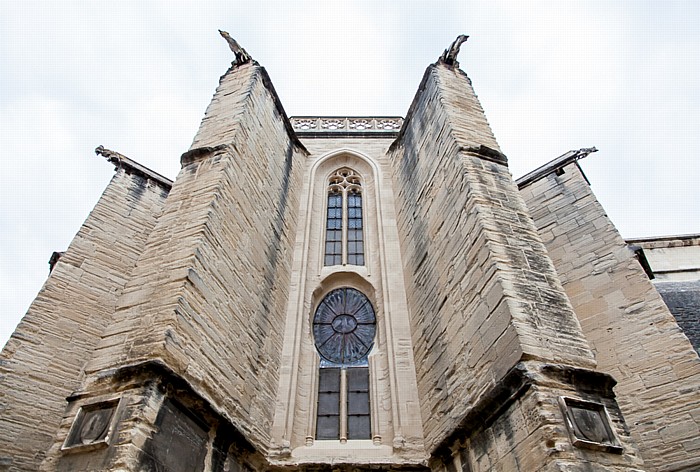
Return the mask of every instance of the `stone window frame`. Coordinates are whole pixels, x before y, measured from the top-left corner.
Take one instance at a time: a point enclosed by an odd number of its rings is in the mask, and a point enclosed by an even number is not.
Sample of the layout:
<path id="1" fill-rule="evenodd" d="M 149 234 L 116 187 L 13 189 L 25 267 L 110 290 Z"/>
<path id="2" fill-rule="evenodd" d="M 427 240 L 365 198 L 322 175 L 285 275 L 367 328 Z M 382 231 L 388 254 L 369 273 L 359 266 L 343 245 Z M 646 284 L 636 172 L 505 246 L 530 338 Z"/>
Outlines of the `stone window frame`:
<path id="1" fill-rule="evenodd" d="M 317 440 L 339 440 L 342 445 L 349 440 L 368 440 L 373 438 L 373 428 L 371 375 L 369 367 L 369 356 L 374 347 L 376 336 L 377 322 L 375 309 L 369 297 L 360 289 L 350 286 L 340 286 L 328 291 L 318 302 L 314 311 L 313 324 L 314 341 L 317 353 L 321 358 L 318 370 L 318 386 L 313 437 Z M 360 319 L 365 323 L 356 323 L 354 330 L 364 326 L 363 330 L 367 335 L 371 331 L 371 341 L 368 347 L 362 340 L 363 335 L 356 338 L 367 350 L 355 353 L 359 356 L 348 360 L 344 358 L 346 335 L 341 326 L 340 331 L 336 330 L 335 323 L 326 323 L 330 316 L 335 315 L 333 321 L 355 312 L 361 313 Z M 338 334 L 340 338 L 338 349 L 342 352 L 334 353 L 323 353 L 323 346 L 333 338 L 338 338 Z M 326 420 L 336 418 L 335 432 L 328 434 L 321 433 L 321 422 L 327 423 L 324 430 L 331 424 Z M 327 333 L 329 326 L 337 333 L 325 337 L 325 341 L 320 345 L 322 333 Z M 344 305 L 351 303 L 349 311 L 345 312 L 337 306 L 340 302 Z M 366 378 L 366 386 L 358 386 L 359 377 Z M 368 422 L 361 430 L 359 424 Z M 329 305 L 328 299 L 335 302 Z M 328 325 L 324 328 L 318 328 L 322 325 Z M 352 297 L 347 292 L 351 291 Z M 329 389 L 329 385 L 335 386 Z"/>
<path id="2" fill-rule="evenodd" d="M 340 453 L 350 447 L 390 457 L 395 446 L 403 444 L 405 431 L 421 435 L 418 419 L 420 415 L 416 409 L 408 411 L 401 406 L 400 400 L 414 397 L 399 390 L 404 382 L 395 355 L 406 355 L 410 347 L 410 333 L 403 331 L 407 325 L 404 287 L 401 278 L 396 279 L 390 267 L 401 266 L 387 251 L 387 242 L 396 242 L 396 235 L 382 224 L 387 215 L 391 215 L 393 196 L 391 177 L 373 156 L 362 150 L 350 147 L 339 147 L 314 157 L 308 164 L 300 197 L 299 224 L 296 242 L 304 241 L 295 247 L 294 260 L 295 268 L 287 311 L 291 324 L 285 335 L 285 347 L 288 351 L 290 368 L 281 373 L 278 400 L 273 427 L 273 435 L 284 451 L 289 450 L 304 458 L 326 456 L 331 449 Z M 372 440 L 351 440 L 345 445 L 335 441 L 315 441 L 318 376 L 320 360 L 310 335 L 314 306 L 330 289 L 347 284 L 362 291 L 370 298 L 376 310 L 377 332 L 375 346 L 368 359 L 370 375 Z M 325 226 L 328 182 L 333 172 L 345 166 L 361 174 L 363 191 L 365 266 L 342 265 L 324 266 Z M 398 291 L 394 296 L 386 297 L 389 287 Z M 400 337 L 388 337 L 388 333 L 401 333 Z"/>
<path id="3" fill-rule="evenodd" d="M 324 235 L 323 266 L 328 267 L 342 265 L 365 266 L 366 262 L 365 254 L 366 240 L 364 235 L 365 227 L 365 216 L 362 179 L 361 174 L 350 167 L 344 166 L 335 170 L 329 177 L 325 206 Z M 340 228 L 338 228 L 336 209 L 339 207 L 335 203 L 338 196 L 341 200 L 340 213 Z M 359 205 L 350 206 L 351 200 L 359 200 Z M 338 231 L 340 231 L 340 241 L 338 241 Z M 351 230 L 354 237 L 350 238 Z M 340 247 L 340 253 L 336 250 Z"/>

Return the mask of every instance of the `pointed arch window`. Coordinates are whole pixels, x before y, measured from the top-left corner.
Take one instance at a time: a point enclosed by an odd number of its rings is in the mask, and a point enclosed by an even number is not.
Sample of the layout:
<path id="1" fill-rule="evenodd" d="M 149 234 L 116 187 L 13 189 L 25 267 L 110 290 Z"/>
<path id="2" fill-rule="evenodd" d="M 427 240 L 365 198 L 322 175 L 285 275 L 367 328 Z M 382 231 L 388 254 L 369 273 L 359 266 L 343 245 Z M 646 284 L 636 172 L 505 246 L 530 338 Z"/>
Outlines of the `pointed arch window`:
<path id="1" fill-rule="evenodd" d="M 364 265 L 364 238 L 363 231 L 364 227 L 362 203 L 362 187 L 360 177 L 352 170 L 345 167 L 336 171 L 329 180 L 327 206 L 324 266 L 348 264 L 353 265 Z"/>
<path id="2" fill-rule="evenodd" d="M 350 287 L 344 287 L 332 291 L 320 303 L 315 313 L 313 323 L 313 333 L 316 348 L 322 358 L 320 366 L 316 430 L 316 439 L 338 439 L 342 442 L 351 439 L 370 439 L 371 433 L 368 355 L 373 345 L 376 328 L 376 318 L 372 304 L 362 292 Z"/>

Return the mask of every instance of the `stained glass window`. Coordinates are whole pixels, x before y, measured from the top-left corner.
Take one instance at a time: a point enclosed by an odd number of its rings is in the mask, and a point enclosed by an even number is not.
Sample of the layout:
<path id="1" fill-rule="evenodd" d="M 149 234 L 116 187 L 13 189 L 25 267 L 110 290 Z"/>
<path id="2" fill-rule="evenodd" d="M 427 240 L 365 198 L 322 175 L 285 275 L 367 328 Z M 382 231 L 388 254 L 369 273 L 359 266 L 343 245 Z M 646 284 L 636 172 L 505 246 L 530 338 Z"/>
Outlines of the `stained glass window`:
<path id="1" fill-rule="evenodd" d="M 347 419 L 347 439 L 370 439 L 371 435 L 370 413 L 369 392 L 369 369 L 365 367 L 347 368 Z"/>
<path id="2" fill-rule="evenodd" d="M 342 194 L 336 191 L 331 191 L 328 196 L 327 218 L 326 231 L 325 264 L 326 266 L 342 264 L 342 205 L 343 199 Z"/>
<path id="3" fill-rule="evenodd" d="M 344 168 L 335 172 L 330 178 L 328 191 L 324 261 L 324 266 L 340 265 L 346 263 L 352 265 L 364 265 L 363 217 L 362 212 L 362 188 L 359 176 L 349 169 Z"/>
<path id="4" fill-rule="evenodd" d="M 363 221 L 362 216 L 362 195 L 358 192 L 349 194 L 347 198 L 348 211 L 347 250 L 348 264 L 355 265 L 364 265 Z"/>
<path id="5" fill-rule="evenodd" d="M 375 333 L 375 315 L 372 305 L 365 295 L 355 289 L 346 287 L 334 290 L 327 295 L 317 308 L 314 318 L 313 328 L 316 347 L 323 358 L 332 363 L 340 365 L 352 365 L 364 360 L 372 347 Z"/>
<path id="6" fill-rule="evenodd" d="M 318 306 L 313 319 L 313 333 L 316 347 L 322 358 L 319 374 L 316 433 L 316 439 L 371 439 L 369 372 L 367 365 L 367 357 L 373 345 L 376 328 L 376 318 L 372 304 L 362 292 L 352 288 L 346 287 L 331 291 Z"/>
<path id="7" fill-rule="evenodd" d="M 317 416 L 317 430 L 316 435 L 317 439 L 338 439 L 340 428 L 340 387 L 341 369 L 337 368 L 320 369 L 319 378 L 318 407 Z"/>

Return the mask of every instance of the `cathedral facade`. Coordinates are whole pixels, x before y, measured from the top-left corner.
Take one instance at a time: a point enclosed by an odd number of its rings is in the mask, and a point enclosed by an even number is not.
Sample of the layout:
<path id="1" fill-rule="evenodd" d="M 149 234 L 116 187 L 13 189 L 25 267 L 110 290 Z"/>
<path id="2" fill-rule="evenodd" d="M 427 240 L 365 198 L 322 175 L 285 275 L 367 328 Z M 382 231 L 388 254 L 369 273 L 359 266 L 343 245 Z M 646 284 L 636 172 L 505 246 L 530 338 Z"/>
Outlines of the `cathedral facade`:
<path id="1" fill-rule="evenodd" d="M 54 257 L 52 273 L 0 356 L 0 470 L 101 471 L 435 470 L 440 471 L 687 471 L 700 469 L 700 359 L 651 282 L 637 254 L 623 240 L 595 198 L 577 162 L 595 149 L 572 151 L 514 182 L 470 82 L 456 60 L 462 36 L 426 71 L 406 117 L 287 117 L 266 71 L 226 34 L 237 59 L 223 77 L 174 183 L 118 153 L 100 147 L 97 151 L 116 166 L 114 177 L 66 252 Z"/>

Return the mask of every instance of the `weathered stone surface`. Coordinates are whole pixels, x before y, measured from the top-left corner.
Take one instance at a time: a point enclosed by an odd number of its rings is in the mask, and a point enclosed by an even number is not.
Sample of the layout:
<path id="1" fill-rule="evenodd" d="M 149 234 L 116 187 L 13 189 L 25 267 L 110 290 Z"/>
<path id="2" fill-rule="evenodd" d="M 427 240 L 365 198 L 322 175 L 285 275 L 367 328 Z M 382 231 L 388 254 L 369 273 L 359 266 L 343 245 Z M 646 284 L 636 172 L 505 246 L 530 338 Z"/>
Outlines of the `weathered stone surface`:
<path id="1" fill-rule="evenodd" d="M 100 338 L 102 331 L 110 324 L 117 300 L 145 244 L 146 239 L 160 213 L 170 186 L 128 172 L 128 167 L 121 167 L 117 172 L 69 247 L 57 263 L 40 292 L 0 356 L 0 470 L 37 470 L 55 435 L 63 414 L 66 396 L 79 387 L 84 363 Z"/>
<path id="2" fill-rule="evenodd" d="M 397 218 L 406 280 L 426 446 L 429 452 L 452 431 L 478 400 L 491 390 L 520 359 L 552 360 L 579 366 L 594 367 L 593 357 L 526 208 L 506 167 L 467 149 L 498 148 L 467 78 L 462 72 L 443 65 L 429 67 L 398 139 L 391 148 L 397 207 Z"/>
<path id="3" fill-rule="evenodd" d="M 455 470 L 470 471 L 512 470 L 517 471 L 542 470 L 580 470 L 567 467 L 579 467 L 583 470 L 641 471 L 643 467 L 641 459 L 634 456 L 634 447 L 619 409 L 610 395 L 613 382 L 608 376 L 583 369 L 527 362 L 518 365 L 507 374 L 497 386 L 497 395 L 477 404 L 475 410 L 482 412 L 477 416 L 469 419 L 473 426 L 460 428 L 430 461 L 432 470 L 449 471 Z M 560 395 L 574 395 L 584 401 L 600 401 L 610 417 L 610 426 L 615 437 L 622 445 L 622 453 L 618 454 L 574 447 L 568 434 L 559 400 Z"/>
<path id="4" fill-rule="evenodd" d="M 700 403 L 700 361 L 639 264 L 599 204 L 577 165 L 573 162 L 557 174 L 550 174 L 521 190 L 575 310 L 585 334 L 595 352 L 600 370 L 609 373 L 619 382 L 616 389 L 619 404 L 649 470 L 691 470 L 700 466 L 698 453 L 684 445 L 700 435 L 697 413 Z"/>
<path id="5" fill-rule="evenodd" d="M 299 216 L 285 332 L 280 384 L 273 428 L 272 463 L 281 467 L 309 467 L 320 462 L 346 463 L 353 466 L 371 465 L 375 467 L 419 466 L 425 459 L 409 320 L 395 220 L 390 165 L 386 152 L 392 140 L 376 133 L 368 139 L 360 132 L 354 138 L 348 130 L 347 135 L 327 133 L 306 133 L 302 142 L 309 151 L 300 194 Z M 317 380 L 319 373 L 319 359 L 311 333 L 310 318 L 317 305 L 328 291 L 343 286 L 358 289 L 369 298 L 376 312 L 378 330 L 368 359 L 370 379 L 372 441 L 367 444 L 349 442 L 345 445 L 315 441 Z M 342 168 L 351 169 L 361 182 L 363 205 L 363 232 L 365 240 L 365 265 L 359 266 L 347 264 L 324 266 L 324 234 L 329 177 Z M 324 118 L 310 120 L 322 126 Z"/>
<path id="6" fill-rule="evenodd" d="M 284 310 L 289 282 L 291 240 L 296 224 L 297 195 L 290 190 L 299 187 L 300 160 L 306 153 L 288 132 L 288 123 L 277 107 L 266 73 L 257 65 L 247 64 L 231 70 L 223 78 L 192 148 L 211 147 L 215 150 L 187 161 L 180 172 L 160 218 L 118 303 L 114 321 L 106 330 L 86 368 L 87 388 L 116 366 L 131 364 L 151 359 L 162 359 L 169 367 L 189 381 L 194 388 L 262 450 L 267 448 L 280 366 L 281 332 L 284 326 Z"/>

